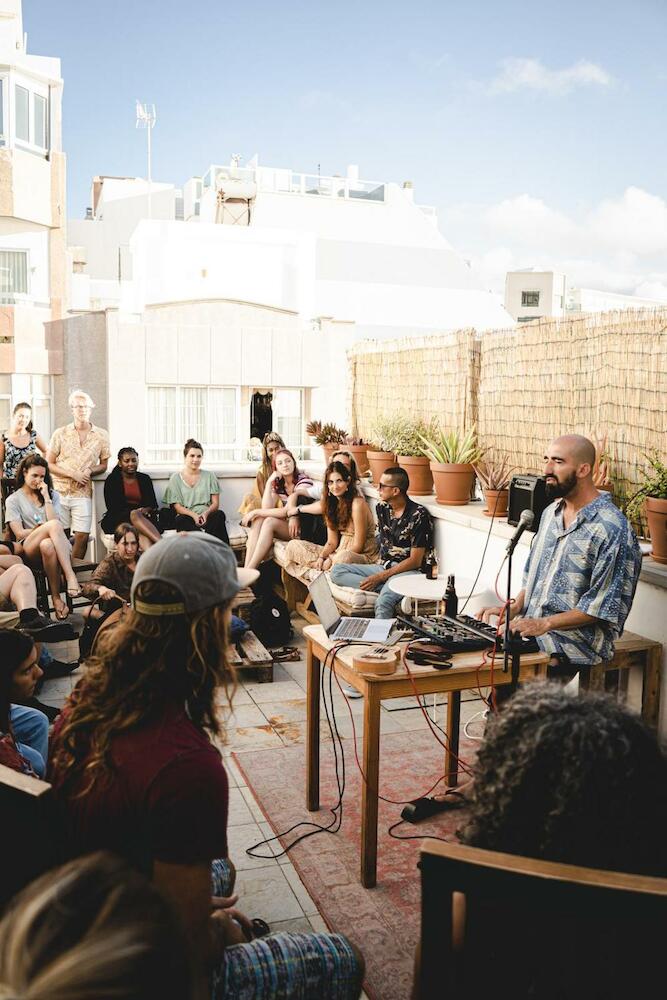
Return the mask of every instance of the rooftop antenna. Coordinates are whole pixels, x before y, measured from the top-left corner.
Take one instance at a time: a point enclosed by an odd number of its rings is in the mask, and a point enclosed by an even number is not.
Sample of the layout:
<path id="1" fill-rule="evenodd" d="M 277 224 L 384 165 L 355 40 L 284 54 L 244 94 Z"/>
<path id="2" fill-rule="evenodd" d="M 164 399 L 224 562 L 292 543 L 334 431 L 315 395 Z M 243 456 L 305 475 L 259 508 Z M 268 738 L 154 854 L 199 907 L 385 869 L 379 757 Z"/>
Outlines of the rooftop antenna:
<path id="1" fill-rule="evenodd" d="M 148 193 L 148 219 L 152 218 L 151 191 L 151 185 L 152 181 L 151 170 L 151 157 L 152 153 L 151 146 L 151 134 L 156 122 L 156 109 L 154 104 L 141 103 L 138 99 L 136 102 L 136 128 L 145 128 L 147 132 L 147 171 Z"/>

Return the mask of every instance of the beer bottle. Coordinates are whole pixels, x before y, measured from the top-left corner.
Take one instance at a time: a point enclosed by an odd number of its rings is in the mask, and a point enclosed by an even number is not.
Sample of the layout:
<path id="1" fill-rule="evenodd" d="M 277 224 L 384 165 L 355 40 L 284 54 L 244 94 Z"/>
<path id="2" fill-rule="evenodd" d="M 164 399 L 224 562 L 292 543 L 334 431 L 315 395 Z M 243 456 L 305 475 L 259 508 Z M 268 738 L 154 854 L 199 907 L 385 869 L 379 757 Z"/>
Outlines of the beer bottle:
<path id="1" fill-rule="evenodd" d="M 449 574 L 447 580 L 447 585 L 445 593 L 445 612 L 447 616 L 454 618 L 457 616 L 458 610 L 458 599 L 455 588 L 455 578 L 453 574 Z"/>
<path id="2" fill-rule="evenodd" d="M 432 580 L 436 580 L 438 576 L 438 566 L 437 557 L 434 549 L 430 549 L 424 561 L 424 573 L 427 579 Z"/>

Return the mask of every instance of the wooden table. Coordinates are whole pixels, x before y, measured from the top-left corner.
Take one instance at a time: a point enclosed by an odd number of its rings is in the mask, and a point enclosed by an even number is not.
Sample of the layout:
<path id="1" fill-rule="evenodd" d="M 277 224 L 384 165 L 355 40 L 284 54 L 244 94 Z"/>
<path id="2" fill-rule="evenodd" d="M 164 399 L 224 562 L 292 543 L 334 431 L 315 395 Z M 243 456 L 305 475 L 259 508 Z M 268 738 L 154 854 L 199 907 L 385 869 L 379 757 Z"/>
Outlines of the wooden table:
<path id="1" fill-rule="evenodd" d="M 490 669 L 486 665 L 477 670 L 482 658 L 482 652 L 454 654 L 452 667 L 442 672 L 428 666 L 410 665 L 414 688 L 404 666 L 400 664 L 396 673 L 388 676 L 361 675 L 352 668 L 353 652 L 360 653 L 361 647 L 341 647 L 335 656 L 335 669 L 339 677 L 364 695 L 362 767 L 367 781 L 362 782 L 361 835 L 361 884 L 369 889 L 376 885 L 380 725 L 381 701 L 414 695 L 415 688 L 420 695 L 448 692 L 447 714 L 445 727 L 447 748 L 444 765 L 447 784 L 453 787 L 457 781 L 457 760 L 459 741 L 460 699 L 462 691 L 490 686 Z M 320 737 L 320 666 L 334 645 L 321 626 L 309 625 L 303 631 L 307 641 L 307 749 L 306 804 L 308 811 L 317 811 L 319 807 Z M 521 657 L 520 680 L 535 678 L 548 659 L 545 653 L 534 653 Z M 502 672 L 502 656 L 498 656 L 494 672 L 494 685 L 508 684 L 511 676 Z"/>

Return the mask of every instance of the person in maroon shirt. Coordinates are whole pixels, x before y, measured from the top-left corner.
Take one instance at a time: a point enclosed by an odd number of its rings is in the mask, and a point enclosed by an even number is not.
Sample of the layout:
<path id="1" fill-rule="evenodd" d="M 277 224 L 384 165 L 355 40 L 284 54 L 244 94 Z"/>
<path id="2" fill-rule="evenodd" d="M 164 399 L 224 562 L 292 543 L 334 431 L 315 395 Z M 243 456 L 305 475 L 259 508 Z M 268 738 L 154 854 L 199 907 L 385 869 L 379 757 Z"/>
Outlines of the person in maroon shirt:
<path id="1" fill-rule="evenodd" d="M 104 496 L 107 509 L 101 521 L 102 531 L 112 535 L 120 523 L 129 522 L 140 532 L 143 550 L 160 540 L 161 532 L 158 516 L 158 505 L 152 481 L 149 475 L 138 471 L 139 455 L 131 445 L 119 449 L 117 464 L 106 478 L 104 485 Z"/>
<path id="2" fill-rule="evenodd" d="M 210 737 L 225 738 L 215 709 L 220 688 L 231 706 L 236 677 L 227 657 L 231 601 L 238 591 L 259 577 L 256 570 L 239 570 L 229 545 L 202 532 L 166 538 L 148 550 L 138 563 L 131 590 L 132 610 L 114 627 L 101 634 L 86 673 L 63 712 L 53 737 L 50 775 L 57 799 L 63 803 L 72 851 L 83 854 L 104 848 L 115 852 L 146 873 L 179 911 L 199 978 L 197 997 L 221 997 L 241 996 L 261 1000 L 277 996 L 275 983 L 290 987 L 279 996 L 298 996 L 306 1000 L 351 1000 L 359 995 L 364 964 L 357 951 L 340 935 L 275 934 L 252 942 L 253 924 L 233 906 L 234 869 L 227 856 L 228 781 L 220 755 Z"/>

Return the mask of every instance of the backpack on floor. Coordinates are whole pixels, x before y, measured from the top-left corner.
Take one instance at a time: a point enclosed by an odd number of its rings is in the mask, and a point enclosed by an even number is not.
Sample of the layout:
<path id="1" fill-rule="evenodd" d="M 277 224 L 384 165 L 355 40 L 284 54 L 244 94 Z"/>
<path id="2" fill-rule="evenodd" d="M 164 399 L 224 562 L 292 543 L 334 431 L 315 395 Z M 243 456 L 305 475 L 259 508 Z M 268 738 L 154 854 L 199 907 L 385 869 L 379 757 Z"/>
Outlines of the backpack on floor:
<path id="1" fill-rule="evenodd" d="M 250 628 L 263 645 L 269 647 L 282 646 L 290 640 L 293 634 L 288 607 L 284 600 L 273 593 L 263 593 L 255 599 L 249 609 L 248 618 Z"/>

